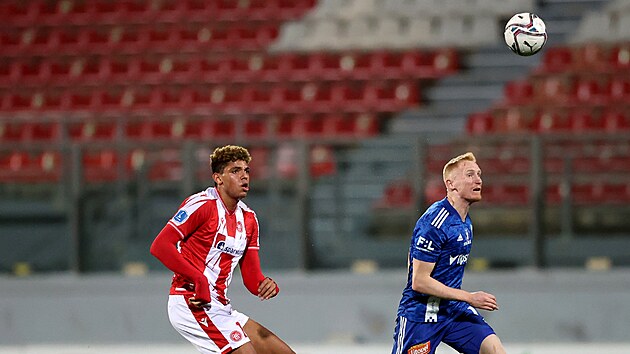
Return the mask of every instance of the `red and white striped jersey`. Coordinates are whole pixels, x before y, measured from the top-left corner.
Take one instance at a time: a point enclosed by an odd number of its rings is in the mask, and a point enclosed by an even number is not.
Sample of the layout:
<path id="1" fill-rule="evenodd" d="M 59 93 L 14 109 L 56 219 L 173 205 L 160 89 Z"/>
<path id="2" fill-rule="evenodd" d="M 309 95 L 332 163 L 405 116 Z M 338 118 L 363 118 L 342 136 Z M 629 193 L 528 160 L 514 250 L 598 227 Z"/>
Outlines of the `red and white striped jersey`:
<path id="1" fill-rule="evenodd" d="M 209 284 L 212 303 L 218 302 L 223 305 L 228 305 L 227 289 L 232 279 L 234 270 L 245 252 L 249 249 L 259 249 L 259 233 L 258 223 L 255 213 L 243 202 L 239 201 L 235 211 L 231 213 L 227 210 L 216 188 L 212 187 L 186 198 L 176 214 L 168 223 L 177 230 L 182 239 L 178 248 L 183 257 L 206 276 Z M 192 284 L 181 276 L 175 273 L 171 287 L 170 294 L 193 293 Z"/>

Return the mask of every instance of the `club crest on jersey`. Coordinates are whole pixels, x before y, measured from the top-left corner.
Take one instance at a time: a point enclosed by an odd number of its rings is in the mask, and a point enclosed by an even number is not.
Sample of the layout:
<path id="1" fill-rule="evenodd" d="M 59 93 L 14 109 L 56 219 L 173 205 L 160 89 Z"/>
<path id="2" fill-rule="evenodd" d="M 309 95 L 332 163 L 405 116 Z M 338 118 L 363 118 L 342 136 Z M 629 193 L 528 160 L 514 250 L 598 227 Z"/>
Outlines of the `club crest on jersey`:
<path id="1" fill-rule="evenodd" d="M 410 354 L 426 354 L 430 353 L 431 349 L 430 341 L 428 341 L 428 342 L 415 345 L 410 348 L 407 353 Z"/>
<path id="2" fill-rule="evenodd" d="M 216 248 L 223 252 L 230 254 L 234 256 L 241 256 L 244 254 L 244 250 L 239 250 L 232 247 L 227 246 L 225 242 L 226 241 L 221 241 L 217 243 Z"/>
<path id="3" fill-rule="evenodd" d="M 236 225 L 236 229 L 239 233 L 243 231 L 243 226 L 241 222 L 242 221 L 237 221 Z"/>
<path id="4" fill-rule="evenodd" d="M 241 333 L 240 332 L 235 330 L 230 333 L 230 338 L 234 341 L 236 342 L 241 340 L 243 338 Z"/>
<path id="5" fill-rule="evenodd" d="M 181 223 L 187 219 L 188 217 L 188 215 L 185 210 L 181 210 L 177 212 L 177 213 L 173 218 L 176 222 Z"/>

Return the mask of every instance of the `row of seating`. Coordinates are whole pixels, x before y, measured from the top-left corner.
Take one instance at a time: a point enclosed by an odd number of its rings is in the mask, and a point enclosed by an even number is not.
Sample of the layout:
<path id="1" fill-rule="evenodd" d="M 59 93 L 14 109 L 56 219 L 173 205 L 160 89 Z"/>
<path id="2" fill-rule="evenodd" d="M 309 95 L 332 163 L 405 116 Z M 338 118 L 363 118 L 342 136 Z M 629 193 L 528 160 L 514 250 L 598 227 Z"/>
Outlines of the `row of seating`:
<path id="1" fill-rule="evenodd" d="M 392 1 L 388 0 L 321 0 L 314 10 L 308 14 L 308 18 L 353 18 L 373 15 L 377 13 L 392 15 L 418 16 L 441 15 L 492 14 L 496 16 L 510 16 L 515 13 L 527 10 L 532 11 L 535 7 L 535 1 L 530 0 L 416 0 Z"/>
<path id="2" fill-rule="evenodd" d="M 158 151 L 140 148 L 123 151 L 112 148 L 90 149 L 81 152 L 81 178 L 84 183 L 105 183 L 128 180 L 143 172 L 151 182 L 181 181 L 184 172 L 182 151 L 178 148 L 162 149 Z M 69 178 L 70 165 L 70 156 L 58 150 L 40 151 L 0 151 L 0 183 L 57 183 Z M 252 176 L 261 179 L 276 177 L 288 179 L 295 178 L 299 171 L 299 162 L 295 147 L 290 145 L 284 145 L 275 150 L 263 147 L 251 149 L 252 161 L 250 165 Z M 312 177 L 319 177 L 336 173 L 336 159 L 331 147 L 324 145 L 314 145 L 309 152 L 310 158 L 309 171 Z M 199 156 L 195 169 L 195 177 L 201 180 L 208 180 L 210 176 L 207 164 L 207 153 L 201 151 L 196 155 Z"/>
<path id="3" fill-rule="evenodd" d="M 466 124 L 466 131 L 473 135 L 491 134 L 530 133 L 572 133 L 577 134 L 590 133 L 624 133 L 630 131 L 630 113 L 627 108 L 623 109 L 613 108 L 605 109 L 599 112 L 583 108 L 572 109 L 565 111 L 546 108 L 540 109 L 521 109 L 517 107 L 510 107 L 482 112 L 476 112 L 469 115 Z"/>
<path id="4" fill-rule="evenodd" d="M 504 100 L 500 105 L 507 106 L 537 105 L 541 104 L 559 106 L 607 106 L 613 104 L 625 105 L 630 97 L 630 77 L 617 75 L 593 77 L 580 77 L 573 75 L 547 75 L 528 79 L 511 81 L 504 86 Z"/>
<path id="5" fill-rule="evenodd" d="M 421 51 L 389 52 L 385 51 L 371 52 L 323 53 L 299 54 L 253 55 L 246 57 L 231 57 L 212 59 L 196 57 L 174 58 L 168 55 L 148 58 L 140 57 L 121 58 L 103 57 L 79 57 L 73 60 L 57 59 L 49 59 L 25 61 L 15 60 L 0 63 L 0 87 L 10 88 L 46 86 L 50 87 L 86 85 L 91 86 L 142 84 L 158 85 L 181 84 L 273 82 L 311 81 L 421 79 L 441 77 L 452 74 L 458 70 L 459 65 L 457 52 L 449 49 L 430 51 Z"/>
<path id="6" fill-rule="evenodd" d="M 237 22 L 259 20 L 266 21 L 286 20 L 298 18 L 315 5 L 316 0 L 253 0 L 243 1 L 221 0 L 119 0 L 115 1 L 105 0 L 65 0 L 52 2 L 44 0 L 31 0 L 27 1 L 13 0 L 0 1 L 0 22 L 14 26 L 26 26 L 41 25 L 52 26 L 110 24 L 165 23 L 197 21 L 206 22 L 226 21 Z"/>
<path id="7" fill-rule="evenodd" d="M 4 56 L 13 57 L 46 56 L 71 56 L 105 54 L 129 55 L 134 54 L 186 52 L 199 53 L 210 53 L 214 51 L 252 51 L 264 49 L 276 39 L 279 30 L 277 24 L 269 24 L 241 25 L 237 23 L 221 27 L 213 27 L 203 23 L 195 25 L 167 25 L 158 27 L 149 25 L 127 26 L 118 25 L 101 28 L 94 26 L 77 29 L 60 27 L 51 29 L 32 27 L 17 30 L 0 32 L 0 45 Z"/>
<path id="8" fill-rule="evenodd" d="M 347 20 L 335 19 L 324 19 L 296 21 L 287 23 L 282 27 L 277 41 L 272 44 L 272 50 L 298 51 L 330 50 L 335 51 L 351 49 L 357 49 L 361 50 L 382 48 L 389 49 L 416 48 L 437 48 L 450 46 L 460 48 L 471 48 L 486 45 L 495 45 L 500 39 L 500 29 L 499 20 L 491 16 L 427 16 L 421 17 L 409 15 L 402 17 L 386 17 L 379 13 L 373 16 Z"/>
<path id="9" fill-rule="evenodd" d="M 547 204 L 553 206 L 558 206 L 567 198 L 571 197 L 571 204 L 579 206 L 608 205 L 618 205 L 630 203 L 630 183 L 622 181 L 611 181 L 604 179 L 595 179 L 590 182 L 573 183 L 565 193 L 567 187 L 558 183 L 549 184 L 545 189 L 544 197 Z M 484 204 L 495 206 L 527 206 L 531 196 L 529 185 L 522 183 L 493 183 L 484 185 L 482 193 Z M 405 180 L 393 180 L 385 187 L 383 196 L 374 203 L 373 208 L 416 208 L 416 202 L 413 198 L 413 192 L 411 184 Z M 427 184 L 423 194 L 423 203 L 430 204 L 445 197 L 446 193 L 445 188 L 441 180 L 436 179 Z"/>
<path id="10" fill-rule="evenodd" d="M 297 85 L 280 85 L 264 86 L 260 85 L 223 86 L 219 85 L 199 87 L 169 88 L 156 87 L 135 89 L 131 88 L 115 91 L 108 91 L 99 89 L 73 90 L 53 90 L 46 92 L 4 93 L 0 99 L 2 112 L 27 112 L 31 111 L 62 112 L 76 111 L 97 112 L 159 112 L 167 110 L 181 112 L 250 113 L 283 113 L 342 112 L 394 112 L 420 104 L 420 89 L 414 81 L 367 82 L 359 85 L 339 81 L 329 84 L 308 83 Z"/>
<path id="11" fill-rule="evenodd" d="M 613 44 L 591 43 L 587 43 L 579 45 L 567 46 L 556 46 L 545 49 L 540 66 L 535 69 L 535 74 L 540 75 L 545 75 L 555 73 L 567 73 L 579 75 L 610 74 L 624 74 L 630 67 L 630 42 L 622 42 Z"/>
<path id="12" fill-rule="evenodd" d="M 164 117 L 157 119 L 144 116 L 132 117 L 125 121 L 103 118 L 86 118 L 70 121 L 51 120 L 47 121 L 25 121 L 13 120 L 0 123 L 0 143 L 12 144 L 17 143 L 44 143 L 59 142 L 66 138 L 79 142 L 89 142 L 93 141 L 110 142 L 122 140 L 134 141 L 161 140 L 182 141 L 186 140 L 233 139 L 238 137 L 248 139 L 344 138 L 362 138 L 374 136 L 379 133 L 380 118 L 373 114 L 361 113 L 359 114 L 327 114 L 315 115 L 293 114 L 267 116 L 209 117 L 196 116 L 188 117 Z"/>

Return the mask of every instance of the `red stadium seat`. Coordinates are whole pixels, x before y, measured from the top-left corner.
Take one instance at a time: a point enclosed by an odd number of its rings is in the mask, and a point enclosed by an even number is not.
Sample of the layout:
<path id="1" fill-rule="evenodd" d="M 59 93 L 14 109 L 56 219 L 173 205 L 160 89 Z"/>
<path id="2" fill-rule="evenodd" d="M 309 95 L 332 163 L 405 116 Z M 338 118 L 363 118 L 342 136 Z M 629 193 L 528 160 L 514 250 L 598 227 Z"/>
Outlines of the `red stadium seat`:
<path id="1" fill-rule="evenodd" d="M 533 119 L 529 116 L 529 112 L 516 108 L 509 108 L 502 111 L 496 111 L 493 120 L 493 131 L 497 133 L 503 133 L 530 132 L 532 129 L 532 123 Z"/>
<path id="2" fill-rule="evenodd" d="M 86 182 L 90 183 L 111 182 L 116 180 L 120 177 L 118 172 L 119 157 L 118 153 L 115 150 L 107 149 L 106 150 L 94 151 L 84 151 L 82 156 L 83 172 L 83 178 Z"/>
<path id="3" fill-rule="evenodd" d="M 602 105 L 607 103 L 607 97 L 604 91 L 603 85 L 599 81 L 590 79 L 578 79 L 576 83 L 571 87 L 570 98 L 573 102 L 579 105 Z"/>
<path id="4" fill-rule="evenodd" d="M 408 180 L 395 180 L 389 182 L 386 187 L 380 200 L 376 203 L 375 207 L 380 208 L 406 208 L 414 206 L 413 194 L 413 189 Z"/>
<path id="5" fill-rule="evenodd" d="M 99 140 L 110 141 L 116 138 L 116 122 L 113 120 L 99 120 L 87 119 L 81 121 L 71 122 L 67 124 L 68 134 L 71 139 L 81 141 L 88 141 Z"/>
<path id="6" fill-rule="evenodd" d="M 618 77 L 614 77 L 608 82 L 608 86 L 606 90 L 608 95 L 608 99 L 612 102 L 617 103 L 622 103 L 630 101 L 630 79 Z"/>
<path id="7" fill-rule="evenodd" d="M 492 133 L 494 129 L 493 116 L 491 112 L 477 112 L 469 115 L 466 122 L 466 131 L 470 134 L 474 135 Z"/>
<path id="8" fill-rule="evenodd" d="M 605 111 L 602 114 L 602 118 L 604 122 L 604 128 L 606 132 L 614 133 L 621 132 L 625 132 L 630 131 L 630 116 L 626 113 L 622 111 L 613 108 Z"/>
<path id="9" fill-rule="evenodd" d="M 320 145 L 316 145 L 311 148 L 310 155 L 310 173 L 314 178 L 335 174 L 336 172 L 336 163 L 335 158 L 334 151 L 331 147 Z"/>
<path id="10" fill-rule="evenodd" d="M 569 115 L 571 131 L 574 133 L 579 133 L 598 132 L 604 131 L 605 123 L 601 116 L 593 114 L 591 110 L 575 110 L 571 112 L 570 111 Z"/>
<path id="11" fill-rule="evenodd" d="M 556 111 L 548 110 L 550 111 L 542 111 L 538 113 L 533 122 L 533 129 L 540 133 L 547 133 L 568 132 L 571 128 L 571 122 L 569 117 Z"/>
<path id="12" fill-rule="evenodd" d="M 29 153 L 21 151 L 0 152 L 0 181 L 7 183 L 34 183 L 57 182 L 60 180 L 63 169 L 61 165 L 61 155 L 57 152 L 51 151 L 47 151 L 35 153 Z"/>
<path id="13" fill-rule="evenodd" d="M 265 179 L 271 177 L 271 172 L 270 163 L 272 155 L 270 149 L 266 147 L 256 147 L 249 149 L 249 151 L 252 158 L 249 164 L 250 170 L 250 175 L 257 180 L 261 179 Z"/>
<path id="14" fill-rule="evenodd" d="M 547 73 L 545 74 L 554 73 L 567 72 L 573 69 L 574 59 L 573 48 L 561 46 L 555 46 L 547 49 L 544 53 L 539 71 L 539 73 Z"/>
<path id="15" fill-rule="evenodd" d="M 504 88 L 504 94 L 507 105 L 521 105 L 531 103 L 534 95 L 534 91 L 532 83 L 526 80 L 515 80 L 507 83 Z"/>
<path id="16" fill-rule="evenodd" d="M 610 66 L 614 71 L 621 72 L 627 72 L 628 69 L 630 69 L 630 46 L 627 42 L 616 46 L 612 49 L 610 57 Z"/>

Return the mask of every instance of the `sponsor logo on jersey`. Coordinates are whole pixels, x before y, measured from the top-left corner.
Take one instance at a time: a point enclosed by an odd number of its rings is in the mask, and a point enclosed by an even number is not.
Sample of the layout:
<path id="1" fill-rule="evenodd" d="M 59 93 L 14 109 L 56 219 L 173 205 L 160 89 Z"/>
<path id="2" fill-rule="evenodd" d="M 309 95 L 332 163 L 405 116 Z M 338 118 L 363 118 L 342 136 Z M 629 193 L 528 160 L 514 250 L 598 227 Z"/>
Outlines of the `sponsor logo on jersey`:
<path id="1" fill-rule="evenodd" d="M 449 264 L 452 265 L 455 263 L 455 264 L 460 266 L 466 264 L 469 256 L 469 254 L 461 254 L 463 255 L 449 256 L 450 261 Z"/>
<path id="2" fill-rule="evenodd" d="M 428 342 L 415 345 L 410 348 L 407 353 L 410 354 L 426 354 L 430 353 L 431 349 L 430 341 L 428 341 Z"/>
<path id="3" fill-rule="evenodd" d="M 241 340 L 243 338 L 242 334 L 238 331 L 235 330 L 231 332 L 230 335 L 231 340 L 236 342 Z"/>
<path id="4" fill-rule="evenodd" d="M 206 327 L 208 327 L 208 319 L 206 318 L 202 318 L 199 322 Z"/>
<path id="5" fill-rule="evenodd" d="M 431 252 L 435 250 L 433 246 L 432 245 L 432 241 L 425 238 L 421 236 L 419 236 L 417 242 L 416 241 L 416 246 L 419 250 L 427 252 Z"/>
<path id="6" fill-rule="evenodd" d="M 230 254 L 234 256 L 242 256 L 244 253 L 244 249 L 239 250 L 228 246 L 226 246 L 225 241 L 222 241 L 218 242 L 216 247 L 223 252 L 226 253 Z"/>
<path id="7" fill-rule="evenodd" d="M 188 214 L 183 210 L 181 210 L 177 212 L 177 213 L 173 218 L 176 222 L 181 223 L 187 219 L 188 218 Z"/>

